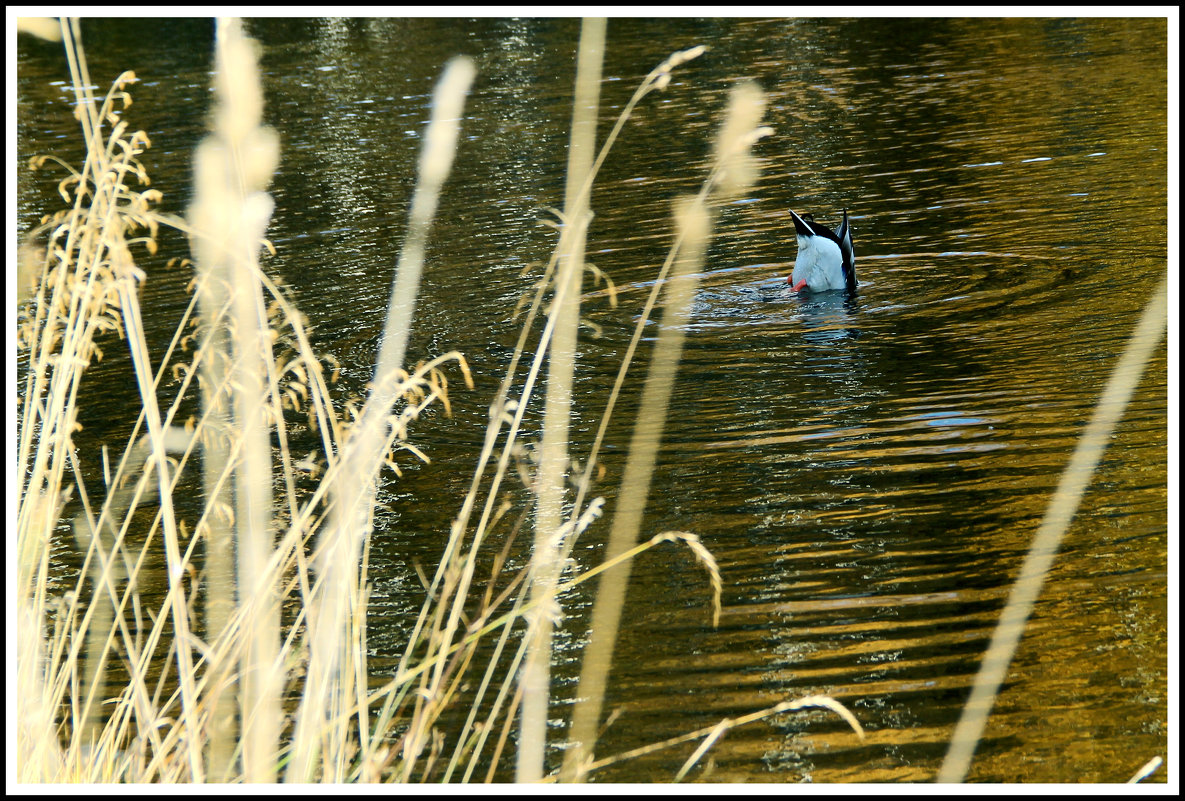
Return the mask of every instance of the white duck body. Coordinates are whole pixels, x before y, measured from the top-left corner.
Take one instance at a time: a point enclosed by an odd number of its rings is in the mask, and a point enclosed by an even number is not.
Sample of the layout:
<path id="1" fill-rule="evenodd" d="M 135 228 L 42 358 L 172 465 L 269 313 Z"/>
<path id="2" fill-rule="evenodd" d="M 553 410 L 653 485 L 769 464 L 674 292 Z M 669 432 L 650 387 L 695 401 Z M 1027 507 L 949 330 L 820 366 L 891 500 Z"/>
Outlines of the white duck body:
<path id="1" fill-rule="evenodd" d="M 854 255 L 846 210 L 838 232 L 832 232 L 824 226 L 811 220 L 805 219 L 791 210 L 795 226 L 798 251 L 790 282 L 797 290 L 804 287 L 816 292 L 835 290 L 854 289 L 856 285 L 854 266 Z"/>

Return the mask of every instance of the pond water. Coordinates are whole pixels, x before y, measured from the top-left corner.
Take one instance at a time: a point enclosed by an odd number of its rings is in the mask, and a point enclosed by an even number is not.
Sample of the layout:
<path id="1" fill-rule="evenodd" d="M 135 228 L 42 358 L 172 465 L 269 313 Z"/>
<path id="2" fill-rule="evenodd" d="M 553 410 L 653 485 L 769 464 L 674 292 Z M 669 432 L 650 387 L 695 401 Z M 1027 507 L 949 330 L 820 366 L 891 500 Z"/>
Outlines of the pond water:
<path id="1" fill-rule="evenodd" d="M 847 703 L 869 732 L 862 744 L 829 712 L 794 713 L 729 732 L 693 779 L 754 782 L 923 781 L 934 777 L 995 620 L 1055 485 L 1116 359 L 1167 263 L 1167 31 L 1164 19 L 610 20 L 598 132 L 603 136 L 644 75 L 673 51 L 704 43 L 710 49 L 639 106 L 594 186 L 588 258 L 618 285 L 618 307 L 591 290 L 583 311 L 600 335 L 584 339 L 578 365 L 574 456 L 582 459 L 638 313 L 670 243 L 670 198 L 698 189 L 729 87 L 751 77 L 769 93 L 766 121 L 776 132 L 756 145 L 764 171 L 755 189 L 721 213 L 690 321 L 643 532 L 695 531 L 721 563 L 724 616 L 711 628 L 708 578 L 686 551 L 666 545 L 635 561 L 606 705 L 620 711 L 597 750 L 603 757 L 808 694 L 827 693 Z M 267 268 L 288 282 L 322 349 L 342 361 L 344 391 L 360 392 L 370 376 L 434 81 L 450 55 L 468 53 L 479 68 L 456 161 L 436 223 L 409 353 L 413 359 L 462 350 L 478 388 L 453 391 L 454 417 L 424 420 L 414 439 L 434 460 L 391 482 L 371 546 L 375 604 L 369 638 L 377 671 L 391 660 L 422 595 L 411 562 L 433 563 L 471 477 L 490 401 L 518 333 L 512 312 L 555 242 L 545 208 L 561 205 L 579 20 L 297 20 L 256 19 L 247 28 L 261 42 L 267 115 L 283 139 Z M 971 781 L 1120 782 L 1168 747 L 1168 353 L 1162 343 L 1109 446 L 1064 543 L 971 768 Z M 208 113 L 212 24 L 207 20 L 88 20 L 83 28 L 93 81 L 104 86 L 126 68 L 140 76 L 127 117 L 153 139 L 144 164 L 174 213 L 188 203 L 190 159 Z M 19 155 L 79 153 L 59 47 L 20 39 Z M 796 253 L 790 207 L 833 227 L 849 209 L 860 285 L 857 296 L 792 294 L 786 283 Z M 187 301 L 186 276 L 165 269 L 165 258 L 187 254 L 183 237 L 165 238 L 144 290 L 164 342 Z M 574 597 L 559 635 L 553 715 L 557 736 L 569 714 L 589 598 Z M 606 445 L 602 492 L 611 508 L 642 380 L 631 381 Z M 669 781 L 693 745 L 622 763 L 592 776 L 595 781 Z M 129 427 L 115 393 L 84 410 L 85 441 L 98 444 Z M 25 231 L 53 204 L 53 180 L 21 176 L 18 226 Z M 128 369 L 112 346 L 91 375 L 96 386 Z M 575 558 L 594 566 L 607 525 L 586 533 Z"/>

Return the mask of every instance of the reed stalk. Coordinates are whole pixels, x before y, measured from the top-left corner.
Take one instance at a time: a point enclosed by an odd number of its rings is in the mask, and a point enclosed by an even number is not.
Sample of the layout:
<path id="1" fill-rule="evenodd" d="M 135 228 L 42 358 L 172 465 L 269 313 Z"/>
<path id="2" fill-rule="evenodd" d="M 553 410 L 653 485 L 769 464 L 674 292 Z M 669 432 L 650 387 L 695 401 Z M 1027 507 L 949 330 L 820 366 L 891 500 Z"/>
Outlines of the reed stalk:
<path id="1" fill-rule="evenodd" d="M 1166 330 L 1168 309 L 1168 277 L 1166 273 L 1152 294 L 1123 352 L 1114 366 L 1102 393 L 1055 490 L 1000 616 L 936 779 L 940 783 L 956 783 L 965 780 L 976 747 L 987 723 L 987 719 L 1064 536 L 1116 426 L 1121 419 L 1146 367 Z"/>
<path id="2" fill-rule="evenodd" d="M 207 610 L 208 636 L 216 639 L 226 631 L 231 598 L 237 589 L 239 603 L 255 611 L 244 620 L 245 649 L 239 664 L 242 769 L 248 782 L 274 781 L 280 735 L 282 675 L 279 671 L 279 615 L 275 575 L 266 569 L 273 553 L 272 455 L 267 417 L 270 401 L 271 331 L 259 278 L 258 253 L 274 205 L 265 190 L 278 162 L 278 136 L 261 124 L 263 105 L 253 42 L 245 37 L 237 20 L 219 20 L 217 27 L 214 128 L 212 134 L 199 146 L 195 159 L 196 194 L 190 213 L 193 252 L 202 290 L 202 316 L 212 340 L 204 365 L 204 404 L 208 415 L 204 482 L 211 504 L 227 504 L 233 488 L 233 549 L 226 526 L 207 520 L 207 554 L 211 556 L 211 607 Z M 217 691 L 209 753 L 219 777 L 229 776 L 232 747 L 231 711 Z M 233 484 L 219 483 L 226 469 L 232 469 Z M 236 554 L 234 582 L 230 583 L 230 553 Z M 231 404 L 227 409 L 223 398 L 228 386 Z"/>
<path id="3" fill-rule="evenodd" d="M 582 191 L 595 155 L 595 137 L 606 26 L 605 18 L 583 19 L 578 53 L 561 243 L 555 294 L 549 313 L 558 320 L 548 353 L 548 378 L 539 461 L 535 479 L 537 503 L 530 597 L 537 601 L 534 614 L 528 618 L 528 650 L 520 681 L 522 698 L 516 773 L 518 782 L 533 782 L 542 779 L 549 711 L 552 623 L 558 616 L 556 588 L 563 562 L 560 533 L 564 515 L 564 499 L 569 467 L 568 442 L 584 260 L 585 243 L 590 211 L 590 192 Z"/>
<path id="4" fill-rule="evenodd" d="M 453 162 L 464 101 L 476 72 L 472 60 L 460 56 L 449 63 L 437 85 L 432 103 L 432 117 L 424 140 L 405 242 L 396 269 L 387 320 L 376 362 L 372 392 L 345 442 L 338 472 L 332 486 L 332 511 L 315 563 L 319 579 L 309 607 L 310 665 L 287 774 L 288 781 L 307 781 L 315 775 L 314 760 L 324 750 L 325 779 L 340 782 L 346 778 L 347 743 L 340 722 L 355 708 L 361 733 L 368 730 L 365 662 L 351 658 L 356 641 L 344 620 L 359 628 L 365 616 L 352 613 L 364 607 L 359 569 L 361 546 L 370 529 L 378 477 L 391 436 L 390 412 L 404 385 L 401 375 L 423 264 L 426 243 L 441 191 Z M 418 729 L 409 737 L 422 739 L 427 732 Z M 338 735 L 321 740 L 327 731 Z"/>
<path id="5" fill-rule="evenodd" d="M 667 409 L 681 353 L 685 326 L 698 281 L 695 271 L 700 267 L 709 236 L 709 223 L 704 206 L 681 198 L 676 217 L 681 245 L 667 284 L 662 325 L 653 352 L 621 482 L 616 509 L 604 557 L 610 561 L 634 546 L 637 540 Z M 569 780 L 583 779 L 583 772 L 578 766 L 590 756 L 613 652 L 631 564 L 627 559 L 602 576 L 596 595 L 577 695 L 579 699 L 573 713 L 563 776 Z"/>
<path id="6" fill-rule="evenodd" d="M 675 214 L 676 238 L 655 290 L 664 283 L 666 271 L 664 313 L 645 382 L 605 553 L 607 562 L 632 548 L 637 541 L 685 335 L 685 329 L 713 224 L 709 202 L 724 200 L 742 192 L 756 180 L 757 171 L 749 151 L 753 142 L 770 131 L 759 126 L 765 103 L 764 94 L 752 83 L 741 83 L 733 89 L 728 110 L 716 146 L 713 169 L 696 196 L 676 199 Z M 561 776 L 568 781 L 581 781 L 586 774 L 592 755 L 631 565 L 625 560 L 601 577 L 592 612 L 589 643 L 586 648 Z M 615 389 L 620 386 L 629 362 L 624 360 Z M 639 322 L 632 347 L 640 337 L 643 320 Z"/>
<path id="7" fill-rule="evenodd" d="M 18 675 L 22 677 L 17 714 L 36 727 L 50 725 L 59 700 L 67 695 L 77 715 L 69 737 L 69 752 L 61 752 L 57 733 L 23 726 L 18 733 L 41 740 L 20 744 L 20 776 L 48 780 L 96 775 L 79 755 L 100 748 L 92 711 L 104 682 L 103 666 L 112 633 L 103 598 L 117 602 L 109 551 L 100 539 L 108 524 L 92 517 L 83 483 L 67 484 L 67 471 L 79 472 L 79 454 L 72 443 L 81 377 L 92 361 L 103 356 L 95 337 L 104 330 L 121 330 L 130 347 L 140 393 L 153 399 L 158 377 L 151 372 L 138 313 L 137 285 L 144 277 L 131 263 L 128 234 L 137 226 L 148 225 L 148 203 L 160 196 L 155 190 L 135 191 L 130 181 L 148 182 L 137 157 L 149 143 L 143 132 L 131 133 L 114 110 L 131 102 L 125 87 L 137 80 L 132 72 L 123 73 L 101 104 L 93 94 L 76 20 L 61 20 L 60 27 L 87 152 L 83 167 L 62 181 L 58 189 L 73 208 L 45 219 L 29 236 L 27 252 L 37 253 L 38 288 L 31 298 L 32 312 L 20 326 L 20 340 L 30 354 L 18 422 L 19 505 L 17 519 L 17 604 L 21 643 L 45 634 L 49 619 L 56 620 L 46 648 L 25 648 L 18 652 Z M 52 602 L 46 594 L 48 556 L 56 523 L 76 486 L 87 510 L 75 529 L 88 544 L 88 558 L 108 563 L 90 574 L 92 603 L 83 615 L 78 591 Z M 184 596 L 179 581 L 184 568 L 174 519 L 163 514 L 171 569 L 169 594 L 159 624 L 169 619 L 184 643 L 189 643 Z M 165 426 L 155 407 L 144 401 L 148 425 L 147 466 L 164 498 L 171 492 Z M 145 687 L 132 675 L 129 702 L 137 706 L 142 740 L 159 747 L 162 739 L 149 723 Z M 182 725 L 196 727 L 196 690 L 190 678 L 180 685 Z M 200 757 L 194 737 L 182 744 L 181 755 L 200 776 Z M 179 670 L 192 672 L 191 650 L 186 646 L 174 650 Z M 85 650 L 82 687 L 70 683 Z M 106 739 L 108 759 L 114 754 L 114 743 Z M 31 244 L 46 236 L 44 250 Z"/>
<path id="8" fill-rule="evenodd" d="M 204 612 L 207 639 L 212 643 L 227 635 L 235 606 L 235 549 L 232 523 L 233 495 L 231 482 L 225 480 L 230 473 L 233 420 L 226 399 L 232 348 L 229 325 L 224 321 L 230 305 L 231 283 L 227 262 L 219 258 L 215 246 L 204 237 L 194 241 L 194 249 L 210 249 L 207 259 L 198 258 L 199 277 L 195 288 L 200 322 L 206 338 L 203 356 L 194 360 L 200 375 L 199 387 L 205 435 L 202 439 L 202 489 L 206 506 L 215 513 L 206 515 L 195 533 L 204 537 L 207 600 Z M 210 729 L 206 757 L 212 780 L 228 781 L 234 773 L 238 732 L 236 718 L 238 706 L 234 698 L 216 685 L 212 690 Z M 224 188 L 216 176 L 211 176 L 212 208 L 216 209 Z M 224 672 L 226 666 L 212 662 L 207 669 L 213 672 Z M 197 175 L 208 174 L 201 169 Z"/>

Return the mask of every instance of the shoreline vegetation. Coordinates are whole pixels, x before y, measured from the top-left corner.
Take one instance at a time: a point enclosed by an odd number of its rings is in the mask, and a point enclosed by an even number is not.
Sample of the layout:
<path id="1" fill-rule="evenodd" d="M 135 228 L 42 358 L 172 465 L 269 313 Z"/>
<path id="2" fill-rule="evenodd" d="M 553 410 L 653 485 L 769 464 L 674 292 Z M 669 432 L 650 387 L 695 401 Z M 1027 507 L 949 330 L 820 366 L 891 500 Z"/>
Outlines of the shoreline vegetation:
<path id="1" fill-rule="evenodd" d="M 762 123 L 766 96 L 750 81 L 734 85 L 699 193 L 673 200 L 671 247 L 640 312 L 591 442 L 572 441 L 568 426 L 583 282 L 614 284 L 584 259 L 584 235 L 595 206 L 595 177 L 636 106 L 706 51 L 702 45 L 674 53 L 645 77 L 601 144 L 594 142 L 605 20 L 585 20 L 581 30 L 568 172 L 555 249 L 529 291 L 518 342 L 495 396 L 469 488 L 452 517 L 440 562 L 424 579 L 425 597 L 391 673 L 377 679 L 367 662 L 369 540 L 378 489 L 399 450 L 427 460 L 432 446 L 410 439 L 417 417 L 433 406 L 449 414 L 449 389 L 475 370 L 458 351 L 414 364 L 406 351 L 437 202 L 450 170 L 476 67 L 463 55 L 448 62 L 436 87 L 387 318 L 365 398 L 335 393 L 336 359 L 313 351 L 301 312 L 260 262 L 274 205 L 267 190 L 282 156 L 276 132 L 264 126 L 258 48 L 235 19 L 218 20 L 212 130 L 194 154 L 195 200 L 184 218 L 161 213 L 139 157 L 152 142 L 125 119 L 136 75 L 125 71 L 103 98 L 95 95 L 75 20 L 20 20 L 21 30 L 63 42 L 87 153 L 81 166 L 43 155 L 30 165 L 65 169 L 58 190 L 67 207 L 44 217 L 19 250 L 17 470 L 17 779 L 21 782 L 360 782 L 583 781 L 610 764 L 672 746 L 699 743 L 669 781 L 707 777 L 691 773 L 711 747 L 732 728 L 804 708 L 827 708 L 864 738 L 860 723 L 841 703 L 825 695 L 797 698 L 627 753 L 599 754 L 596 742 L 631 559 L 646 549 L 672 543 L 702 568 L 712 592 L 713 624 L 720 614 L 721 576 L 713 555 L 691 531 L 644 532 L 642 519 L 690 313 L 718 209 L 751 189 L 760 169 L 750 147 L 773 131 Z M 961 782 L 1042 582 L 1099 458 L 1167 324 L 1167 277 L 1148 304 L 1054 495 L 977 679 L 938 780 Z M 84 372 L 109 349 L 128 347 L 135 379 L 129 406 L 138 415 L 129 440 L 83 451 L 74 442 Z M 146 338 L 138 289 L 147 280 L 134 254 L 155 252 L 162 225 L 187 234 L 192 252 L 169 262 L 190 279 L 192 298 L 163 349 Z M 576 699 L 562 736 L 550 725 L 552 634 L 570 591 L 592 580 L 596 587 Z M 612 505 L 593 493 L 599 451 L 626 381 L 642 388 L 621 482 Z M 518 458 L 529 404 L 544 407 L 540 458 L 532 473 Z M 532 560 L 522 572 L 503 570 L 512 538 L 525 524 L 533 527 Z M 577 538 L 601 530 L 606 516 L 604 561 L 592 567 L 570 558 Z M 53 548 L 72 549 L 80 565 L 76 582 L 63 592 L 49 566 Z M 644 328 L 652 318 L 660 323 L 648 364 L 634 363 Z M 533 499 L 515 514 L 506 488 L 518 480 Z M 320 448 L 299 459 L 288 444 L 297 430 Z M 189 520 L 178 498 L 201 498 L 201 515 Z M 1161 764 L 1155 756 L 1131 781 L 1145 779 Z"/>
<path id="2" fill-rule="evenodd" d="M 659 532 L 640 541 L 640 522 L 687 319 L 717 207 L 749 187 L 758 174 L 749 147 L 762 136 L 763 93 L 749 82 L 735 88 L 701 191 L 674 202 L 674 242 L 640 318 L 591 448 L 567 439 L 582 281 L 610 281 L 582 260 L 594 178 L 635 106 L 705 48 L 678 51 L 647 75 L 598 151 L 594 141 L 605 20 L 585 20 L 582 31 L 566 200 L 557 217 L 558 242 L 526 310 L 518 345 L 496 396 L 473 478 L 394 674 L 376 690 L 366 662 L 368 540 L 378 483 L 399 449 L 426 459 L 431 448 L 409 441 L 416 417 L 433 405 L 449 412 L 449 381 L 473 382 L 460 352 L 409 367 L 405 352 L 435 207 L 450 168 L 475 66 L 464 56 L 450 61 L 437 85 L 388 313 L 367 397 L 343 404 L 331 389 L 335 360 L 312 352 L 300 312 L 260 265 L 273 204 L 267 189 L 281 156 L 277 133 L 265 126 L 256 46 L 237 20 L 218 20 L 212 131 L 195 152 L 195 197 L 184 220 L 154 211 L 159 196 L 137 158 L 152 142 L 124 120 L 136 75 L 126 71 L 104 98 L 94 97 L 75 19 L 35 32 L 61 38 L 68 57 L 88 157 L 80 170 L 47 156 L 70 173 L 58 188 L 70 208 L 45 218 L 21 250 L 30 292 L 20 318 L 20 346 L 28 351 L 19 418 L 19 777 L 26 782 L 489 781 L 513 768 L 516 781 L 583 780 L 591 771 L 631 755 L 597 756 L 594 742 L 630 558 L 662 543 L 680 544 L 705 569 L 717 618 L 722 584 L 713 556 L 691 532 Z M 81 375 L 109 344 L 113 332 L 131 350 L 140 410 L 134 433 L 114 464 L 104 463 L 105 496 L 91 498 L 80 475 L 94 469 L 72 444 Z M 569 557 L 574 543 L 604 512 L 605 499 L 590 496 L 596 456 L 646 323 L 659 306 L 662 314 L 606 560 L 582 573 Z M 591 648 L 563 768 L 547 775 L 550 633 L 571 588 L 598 580 Z M 478 556 L 504 549 L 505 480 L 511 477 L 525 409 L 537 392 L 545 392 L 544 455 L 528 483 L 535 496 L 533 560 L 521 575 L 480 577 Z M 154 252 L 160 225 L 188 234 L 193 258 L 172 263 L 193 272 L 193 299 L 164 353 L 153 353 L 141 323 L 135 250 Z M 809 696 L 645 749 L 703 740 L 676 778 L 683 778 L 729 727 L 808 706 L 831 708 L 860 732 L 856 719 L 833 699 Z M 76 587 L 60 598 L 49 594 L 49 550 L 67 517 L 83 567 Z M 321 452 L 298 460 L 287 447 L 292 426 L 300 423 L 320 438 Z M 199 520 L 183 520 L 173 501 L 182 488 L 199 487 L 205 506 Z M 168 581 L 161 607 L 148 610 L 137 580 L 155 571 Z M 459 707 L 466 711 L 459 730 L 445 730 L 441 716 Z M 312 493 L 295 489 L 303 474 L 320 478 Z M 174 396 L 165 391 L 168 377 L 180 379 Z"/>

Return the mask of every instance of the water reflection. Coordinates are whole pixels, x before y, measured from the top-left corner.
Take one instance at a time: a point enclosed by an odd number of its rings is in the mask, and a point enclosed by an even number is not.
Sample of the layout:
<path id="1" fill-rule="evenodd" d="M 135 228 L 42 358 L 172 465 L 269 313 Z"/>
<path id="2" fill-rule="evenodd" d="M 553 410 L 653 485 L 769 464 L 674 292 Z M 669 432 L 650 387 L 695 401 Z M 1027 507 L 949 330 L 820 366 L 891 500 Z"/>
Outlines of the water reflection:
<path id="1" fill-rule="evenodd" d="M 857 296 L 842 292 L 812 293 L 800 301 L 801 319 L 803 326 L 803 340 L 820 353 L 832 352 L 838 357 L 852 352 L 839 347 L 843 341 L 860 335 L 856 325 L 859 312 L 859 301 Z"/>
<path id="2" fill-rule="evenodd" d="M 1048 67 L 1018 51 L 1021 30 L 1007 22 L 981 40 L 983 24 L 950 21 L 910 30 L 904 41 L 924 40 L 921 59 L 894 50 L 901 40 L 878 23 L 788 26 L 784 35 L 832 55 L 825 80 L 778 81 L 772 107 L 790 155 L 770 159 L 766 196 L 744 210 L 735 241 L 726 241 L 698 299 L 666 454 L 668 485 L 687 488 L 678 499 L 654 498 L 653 526 L 692 526 L 723 551 L 734 601 L 719 645 L 672 614 L 635 610 L 646 622 L 637 629 L 656 665 L 622 667 L 629 705 L 640 727 L 661 726 L 657 708 L 691 682 L 712 687 L 694 723 L 807 691 L 838 692 L 879 728 L 862 747 L 823 713 L 780 721 L 787 738 L 778 748 L 736 731 L 717 749 L 714 778 L 755 777 L 739 766 L 758 756 L 774 778 L 921 780 L 941 756 L 946 722 L 956 712 L 1015 565 L 1113 356 L 1090 345 L 1123 341 L 1142 296 L 1108 293 L 1107 211 L 1097 204 L 1129 106 L 1114 114 L 1117 129 L 1096 128 L 1083 138 L 1056 139 L 1045 114 L 1027 114 L 1012 91 Z M 784 290 L 794 251 L 785 206 L 824 207 L 858 206 L 861 290 L 854 303 L 834 294 L 796 297 Z M 695 579 L 671 559 L 638 577 L 640 596 L 695 598 Z M 1144 241 L 1161 257 L 1163 234 L 1155 211 L 1125 242 L 1124 264 L 1142 263 L 1143 283 L 1150 287 L 1163 259 L 1138 260 Z M 1150 200 L 1163 186 L 1163 155 L 1136 140 L 1126 158 L 1152 157 Z M 1030 738 L 1006 724 L 984 748 L 1006 753 Z M 737 653 L 769 653 L 761 676 L 734 672 Z M 1147 447 L 1163 448 L 1163 418 L 1136 424 Z M 678 665 L 681 645 L 700 654 L 694 679 Z M 1106 538 L 1109 524 L 1085 516 L 1083 537 Z M 1106 203 L 1113 209 L 1127 203 L 1126 175 Z M 1126 499 L 1144 509 L 1143 493 L 1138 481 L 1125 486 Z M 1164 401 L 1162 372 L 1148 401 Z M 1163 119 L 1147 117 L 1145 130 L 1163 132 Z M 974 54 L 987 40 L 1001 52 Z M 993 103 L 1010 106 L 1007 114 L 987 113 Z M 1125 523 L 1146 531 L 1136 512 Z"/>
<path id="3" fill-rule="evenodd" d="M 674 50 L 707 41 L 712 50 L 639 109 L 593 190 L 590 259 L 617 282 L 619 307 L 592 296 L 584 312 L 601 334 L 582 345 L 576 431 L 589 430 L 670 240 L 669 198 L 702 182 L 714 117 L 734 79 L 752 76 L 770 92 L 768 120 L 778 135 L 758 144 L 765 172 L 755 193 L 722 211 L 692 316 L 645 527 L 698 532 L 723 568 L 726 610 L 719 630 L 708 627 L 704 575 L 684 552 L 656 550 L 637 561 L 610 693 L 622 716 L 604 732 L 601 757 L 812 692 L 830 693 L 848 702 L 870 733 L 862 745 L 826 712 L 798 713 L 729 733 L 713 750 L 708 780 L 902 781 L 931 779 L 1018 560 L 1119 349 L 1167 257 L 1166 27 L 1158 20 L 662 20 L 611 21 L 604 74 L 602 134 L 642 76 Z M 456 167 L 441 205 L 411 351 L 418 358 L 457 348 L 466 354 L 480 389 L 453 397 L 454 420 L 426 420 L 417 431 L 432 459 L 387 488 L 371 551 L 375 585 L 370 642 L 377 670 L 395 656 L 420 597 L 411 562 L 431 563 L 468 480 L 491 393 L 515 336 L 512 309 L 555 239 L 537 221 L 562 200 L 575 20 L 255 20 L 250 31 L 263 42 L 270 121 L 283 137 L 271 266 L 288 280 L 322 347 L 342 360 L 346 393 L 366 385 L 406 214 L 417 144 L 433 79 L 448 56 L 466 51 L 480 62 Z M 971 776 L 978 781 L 1118 781 L 1166 746 L 1167 382 L 1164 350 L 1149 372 L 1081 510 Z M 786 284 L 796 251 L 787 208 L 838 209 L 851 209 L 861 282 L 858 294 L 794 295 Z M 692 746 L 609 768 L 599 778 L 646 781 L 670 778 Z M 154 142 L 169 151 L 171 134 L 202 130 L 204 107 L 182 114 L 173 101 L 147 113 Z M 640 383 L 630 384 L 606 446 L 604 492 L 614 487 Z M 569 689 L 584 628 L 582 600 L 572 602 L 561 633 L 556 682 Z M 151 167 L 154 184 L 184 193 L 187 160 Z M 183 64 L 172 87 L 204 86 L 204 60 Z M 596 563 L 595 530 L 576 558 Z M 127 49 L 138 72 L 155 56 Z M 571 698 L 559 692 L 555 717 L 565 718 Z M 58 89 L 21 84 L 55 102 Z M 152 289 L 171 278 L 151 271 Z"/>

